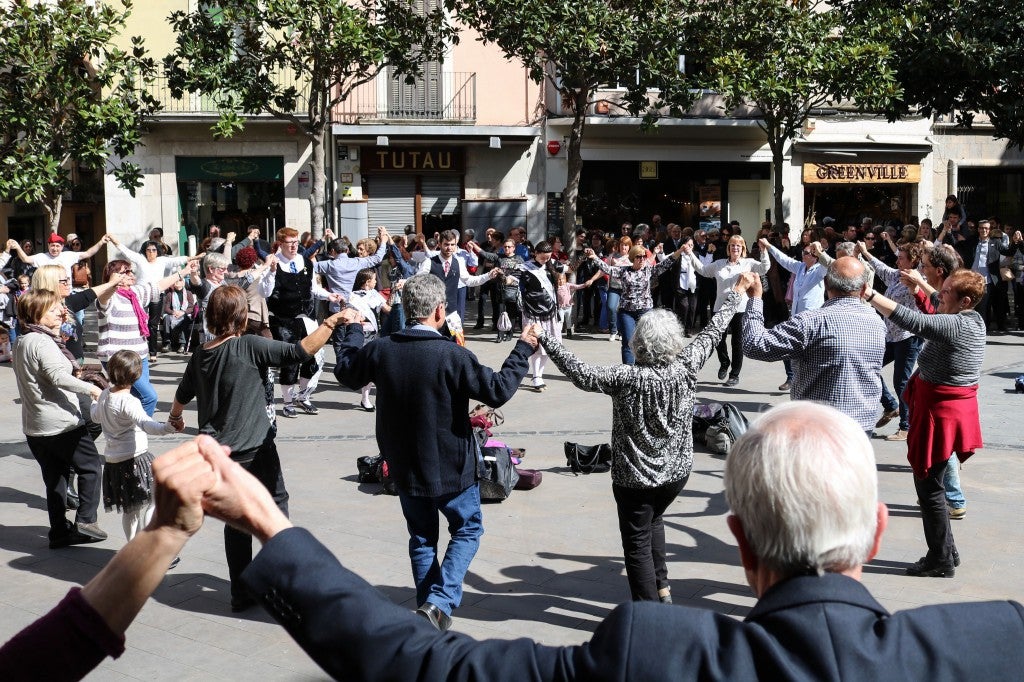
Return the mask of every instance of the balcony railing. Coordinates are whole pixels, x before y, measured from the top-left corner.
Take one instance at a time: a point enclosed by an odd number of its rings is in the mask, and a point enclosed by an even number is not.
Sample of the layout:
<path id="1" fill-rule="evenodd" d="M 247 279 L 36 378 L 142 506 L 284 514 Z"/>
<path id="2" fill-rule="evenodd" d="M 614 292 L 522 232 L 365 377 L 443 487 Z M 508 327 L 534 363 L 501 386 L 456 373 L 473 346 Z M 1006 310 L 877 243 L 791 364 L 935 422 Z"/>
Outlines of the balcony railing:
<path id="1" fill-rule="evenodd" d="M 345 123 L 354 123 L 376 121 L 431 121 L 472 122 L 476 120 L 476 72 L 446 72 L 422 76 L 410 84 L 406 84 L 403 77 L 386 79 L 382 77 L 358 87 L 336 108 L 334 120 Z"/>
<path id="2" fill-rule="evenodd" d="M 215 115 L 219 113 L 215 96 L 207 94 L 195 94 L 186 92 L 180 99 L 173 96 L 166 77 L 159 75 L 149 87 L 149 91 L 161 104 L 163 108 L 160 114 L 192 114 Z M 286 87 L 295 84 L 294 76 L 289 73 L 278 75 L 275 79 Z M 295 113 L 304 114 L 305 98 L 300 94 L 296 107 Z M 303 88 L 300 84 L 299 89 L 301 94 Z"/>

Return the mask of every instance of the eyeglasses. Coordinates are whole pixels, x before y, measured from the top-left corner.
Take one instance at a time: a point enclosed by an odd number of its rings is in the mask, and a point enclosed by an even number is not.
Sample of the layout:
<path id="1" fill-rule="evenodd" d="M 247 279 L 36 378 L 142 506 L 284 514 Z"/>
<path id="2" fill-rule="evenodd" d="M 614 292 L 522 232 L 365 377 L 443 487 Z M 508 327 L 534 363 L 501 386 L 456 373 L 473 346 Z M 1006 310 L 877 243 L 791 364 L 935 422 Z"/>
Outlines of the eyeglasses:
<path id="1" fill-rule="evenodd" d="M 632 256 L 632 260 L 642 260 L 646 257 L 642 255 L 638 255 L 633 257 Z"/>
<path id="2" fill-rule="evenodd" d="M 803 252 L 802 250 L 802 255 L 807 256 L 811 256 L 815 255 L 813 251 L 804 250 Z"/>
<path id="3" fill-rule="evenodd" d="M 215 266 L 208 269 L 211 271 L 226 271 L 228 267 L 219 267 Z"/>
<path id="4" fill-rule="evenodd" d="M 298 240 L 286 240 L 283 242 L 281 242 L 285 245 L 296 245 L 299 243 Z"/>
<path id="5" fill-rule="evenodd" d="M 866 236 L 865 238 L 864 236 L 864 241 L 875 241 L 876 238 L 873 236 Z"/>
<path id="6" fill-rule="evenodd" d="M 60 279 L 59 278 L 58 283 L 62 285 L 66 285 L 70 284 L 71 279 L 64 279 Z"/>

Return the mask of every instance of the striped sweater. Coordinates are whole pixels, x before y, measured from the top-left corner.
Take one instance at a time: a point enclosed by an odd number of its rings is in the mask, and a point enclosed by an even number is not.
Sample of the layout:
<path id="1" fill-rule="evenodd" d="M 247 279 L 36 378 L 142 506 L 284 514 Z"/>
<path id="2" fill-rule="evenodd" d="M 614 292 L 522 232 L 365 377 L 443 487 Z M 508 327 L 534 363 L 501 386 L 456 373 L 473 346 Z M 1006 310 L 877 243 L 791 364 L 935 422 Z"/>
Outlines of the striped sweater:
<path id="1" fill-rule="evenodd" d="M 148 358 L 148 342 L 141 334 L 139 322 L 130 300 L 119 293 L 116 293 L 104 304 L 97 300 L 96 306 L 98 313 L 98 337 L 97 358 L 105 362 L 115 352 L 125 349 L 135 351 L 143 358 Z M 155 284 L 138 284 L 130 288 L 137 297 L 143 310 L 158 297 L 160 293 Z"/>

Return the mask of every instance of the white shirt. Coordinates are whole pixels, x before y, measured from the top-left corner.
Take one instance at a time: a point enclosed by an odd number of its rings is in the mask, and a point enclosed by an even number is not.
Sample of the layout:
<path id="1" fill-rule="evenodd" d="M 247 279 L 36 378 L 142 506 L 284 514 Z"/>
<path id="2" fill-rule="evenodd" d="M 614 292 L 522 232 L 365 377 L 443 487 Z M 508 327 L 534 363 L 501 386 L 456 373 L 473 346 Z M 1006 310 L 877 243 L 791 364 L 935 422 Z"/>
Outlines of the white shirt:
<path id="1" fill-rule="evenodd" d="M 65 250 L 60 253 L 57 257 L 51 257 L 48 251 L 34 254 L 28 257 L 31 263 L 37 267 L 41 267 L 47 265 L 60 265 L 64 267 L 66 271 L 66 276 L 70 279 L 72 276 L 72 266 L 79 262 L 82 252 L 69 251 Z"/>
<path id="2" fill-rule="evenodd" d="M 283 269 L 288 272 L 291 272 L 291 265 L 294 261 L 297 272 L 301 272 L 306 266 L 306 260 L 299 252 L 294 259 L 287 259 L 280 250 L 275 254 L 277 261 L 277 267 Z M 276 282 L 276 270 L 270 269 L 259 283 L 259 294 L 265 298 L 269 298 L 273 293 Z M 315 276 L 312 281 L 311 291 L 314 298 L 321 300 L 329 300 L 330 293 L 317 283 Z"/>
<path id="3" fill-rule="evenodd" d="M 126 461 L 147 451 L 148 447 L 148 439 L 146 434 L 158 435 L 174 433 L 175 429 L 168 423 L 161 423 L 153 420 L 143 409 L 140 401 L 128 391 L 110 392 L 110 388 L 103 390 L 98 400 L 90 405 L 91 419 L 102 426 L 106 441 L 104 458 L 109 463 Z"/>
<path id="4" fill-rule="evenodd" d="M 123 244 L 119 244 L 117 248 L 120 253 L 135 266 L 138 283 L 155 283 L 167 276 L 169 268 L 173 267 L 177 268 L 188 262 L 188 256 L 175 257 L 171 256 L 158 256 L 152 263 L 143 255 L 128 248 Z"/>
<path id="5" fill-rule="evenodd" d="M 465 260 L 457 253 L 451 257 L 459 262 L 460 269 L 459 271 L 460 275 L 458 288 L 478 286 L 490 280 L 491 276 L 489 272 L 478 275 L 470 275 Z M 421 273 L 430 273 L 431 263 L 430 259 L 434 254 L 440 256 L 440 252 L 432 252 L 420 262 L 418 272 Z M 443 257 L 441 258 L 442 264 L 444 263 Z"/>

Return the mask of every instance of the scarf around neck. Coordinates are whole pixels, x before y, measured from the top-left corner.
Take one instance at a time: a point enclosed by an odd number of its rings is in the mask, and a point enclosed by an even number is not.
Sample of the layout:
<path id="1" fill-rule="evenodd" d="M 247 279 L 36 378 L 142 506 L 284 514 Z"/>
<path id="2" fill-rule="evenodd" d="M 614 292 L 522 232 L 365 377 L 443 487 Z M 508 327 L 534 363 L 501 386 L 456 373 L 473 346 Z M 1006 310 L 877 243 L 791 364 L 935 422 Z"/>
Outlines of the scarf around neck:
<path id="1" fill-rule="evenodd" d="M 127 299 L 131 302 L 133 310 L 138 321 L 140 334 L 146 340 L 150 335 L 148 326 L 149 322 L 149 316 L 142 307 L 135 292 L 131 289 L 118 289 L 117 294 Z"/>
<path id="2" fill-rule="evenodd" d="M 71 372 L 73 373 L 78 367 L 77 359 L 67 348 L 62 338 L 57 334 L 55 335 L 53 331 L 43 326 L 36 324 L 26 324 L 24 334 L 35 333 L 42 334 L 52 339 L 56 344 L 64 356 L 68 359 L 71 364 Z"/>

